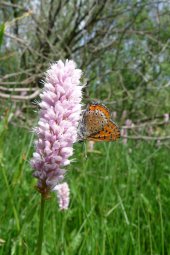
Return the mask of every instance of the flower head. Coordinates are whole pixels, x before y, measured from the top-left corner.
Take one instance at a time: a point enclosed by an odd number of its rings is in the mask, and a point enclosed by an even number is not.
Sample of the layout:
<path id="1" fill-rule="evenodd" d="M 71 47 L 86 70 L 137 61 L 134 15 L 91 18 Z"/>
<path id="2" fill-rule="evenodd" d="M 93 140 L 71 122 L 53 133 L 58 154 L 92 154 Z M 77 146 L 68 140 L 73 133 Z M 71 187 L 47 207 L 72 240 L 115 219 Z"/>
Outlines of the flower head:
<path id="1" fill-rule="evenodd" d="M 168 113 L 165 113 L 164 116 L 164 122 L 167 123 L 169 122 L 169 117 L 170 117 Z"/>
<path id="2" fill-rule="evenodd" d="M 65 210 L 68 208 L 69 202 L 69 192 L 70 194 L 69 188 L 67 183 L 66 182 L 61 184 L 56 185 L 54 189 L 53 190 L 57 191 L 57 193 L 59 204 L 60 209 Z"/>
<path id="3" fill-rule="evenodd" d="M 56 63 L 52 64 L 50 68 L 47 70 L 44 85 L 44 89 L 40 95 L 41 101 L 39 104 L 40 109 L 38 126 L 35 129 L 37 137 L 35 144 L 36 151 L 33 155 L 31 162 L 31 164 L 34 169 L 34 176 L 38 179 L 37 188 L 40 193 L 44 196 L 48 196 L 50 190 L 52 190 L 55 186 L 60 184 L 63 180 L 65 171 L 63 168 L 70 163 L 69 157 L 73 155 L 73 144 L 77 139 L 77 129 L 81 111 L 82 86 L 80 86 L 81 70 L 77 69 L 75 63 L 67 60 L 64 64 L 61 60 Z M 65 192 L 68 198 L 68 192 Z M 63 197 L 64 192 L 61 192 Z"/>

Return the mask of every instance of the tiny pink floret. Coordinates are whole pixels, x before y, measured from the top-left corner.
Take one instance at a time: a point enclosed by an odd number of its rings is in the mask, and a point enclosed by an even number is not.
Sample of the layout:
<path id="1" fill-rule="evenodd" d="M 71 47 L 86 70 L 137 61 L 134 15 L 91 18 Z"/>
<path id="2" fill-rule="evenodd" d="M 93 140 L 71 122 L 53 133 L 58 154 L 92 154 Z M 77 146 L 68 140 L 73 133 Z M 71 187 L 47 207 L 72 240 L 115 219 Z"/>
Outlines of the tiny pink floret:
<path id="1" fill-rule="evenodd" d="M 57 191 L 57 195 L 59 203 L 59 206 L 61 210 L 64 210 L 68 209 L 69 203 L 69 197 L 70 191 L 67 183 L 65 182 L 66 183 L 59 184 L 55 186 L 53 190 L 56 191 Z"/>
<path id="2" fill-rule="evenodd" d="M 72 61 L 67 60 L 64 64 L 61 60 L 56 63 L 52 64 L 50 68 L 47 70 L 45 79 L 44 88 L 40 95 L 41 101 L 39 104 L 40 109 L 38 126 L 35 129 L 37 138 L 35 142 L 35 148 L 36 150 L 31 161 L 31 165 L 34 169 L 34 176 L 38 179 L 37 188 L 40 193 L 44 195 L 44 197 L 48 196 L 49 191 L 61 184 L 64 178 L 65 170 L 62 168 L 70 163 L 69 157 L 73 155 L 73 145 L 77 139 L 77 130 L 81 112 L 82 87 L 80 84 L 80 79 L 83 71 L 76 69 L 76 64 Z M 62 197 L 59 203 L 61 207 L 66 208 L 69 202 L 69 190 L 65 182 L 64 187 L 66 188 L 56 189 Z M 67 194 L 67 199 L 64 199 L 64 194 Z"/>

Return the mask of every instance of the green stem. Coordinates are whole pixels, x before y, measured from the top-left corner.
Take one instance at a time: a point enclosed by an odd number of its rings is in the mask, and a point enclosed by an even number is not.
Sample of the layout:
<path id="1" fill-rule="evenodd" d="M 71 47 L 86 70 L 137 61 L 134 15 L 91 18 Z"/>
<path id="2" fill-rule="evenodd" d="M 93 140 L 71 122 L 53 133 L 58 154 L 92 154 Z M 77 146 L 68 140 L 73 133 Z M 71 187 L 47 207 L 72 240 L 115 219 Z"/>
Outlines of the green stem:
<path id="1" fill-rule="evenodd" d="M 15 205 L 15 203 L 13 199 L 12 192 L 11 194 L 10 186 L 8 182 L 7 176 L 6 175 L 6 171 L 1 163 L 0 162 L 0 166 L 2 167 L 2 172 L 5 182 L 8 194 L 12 208 L 16 223 L 16 226 L 19 233 L 20 229 L 20 224 L 17 212 Z"/>
<path id="2" fill-rule="evenodd" d="M 37 245 L 37 255 L 41 255 L 42 248 L 43 238 L 43 233 L 44 217 L 44 210 L 45 200 L 42 194 L 41 196 L 41 204 L 40 213 L 39 228 L 39 233 Z"/>

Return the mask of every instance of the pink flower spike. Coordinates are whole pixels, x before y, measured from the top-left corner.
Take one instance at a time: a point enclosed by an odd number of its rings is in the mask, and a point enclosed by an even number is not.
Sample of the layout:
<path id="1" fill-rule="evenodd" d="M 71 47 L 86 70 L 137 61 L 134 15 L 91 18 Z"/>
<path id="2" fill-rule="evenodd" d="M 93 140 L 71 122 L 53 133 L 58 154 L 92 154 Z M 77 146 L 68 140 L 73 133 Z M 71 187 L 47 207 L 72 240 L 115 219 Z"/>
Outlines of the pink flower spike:
<path id="1" fill-rule="evenodd" d="M 41 101 L 39 104 L 40 111 L 39 112 L 39 119 L 37 127 L 34 129 L 36 137 L 35 146 L 35 152 L 33 153 L 33 157 L 30 163 L 34 170 L 34 176 L 38 179 L 37 190 L 45 197 L 49 197 L 49 192 L 56 188 L 61 209 L 67 209 L 69 202 L 69 189 L 67 183 L 62 183 L 65 171 L 63 168 L 70 163 L 70 158 L 73 154 L 73 143 L 75 143 L 77 139 L 77 130 L 81 112 L 82 87 L 80 81 L 82 71 L 76 68 L 76 64 L 72 61 L 66 60 L 64 64 L 61 60 L 51 65 L 52 66 L 47 70 L 44 84 L 44 88 L 40 95 Z"/>
<path id="2" fill-rule="evenodd" d="M 167 123 L 169 122 L 169 117 L 170 117 L 168 113 L 165 113 L 164 116 L 164 122 Z"/>
<path id="3" fill-rule="evenodd" d="M 69 205 L 69 195 L 70 193 L 69 188 L 67 183 L 66 182 L 61 184 L 56 185 L 53 189 L 53 191 L 56 191 L 59 203 L 59 206 L 61 210 L 67 210 Z"/>

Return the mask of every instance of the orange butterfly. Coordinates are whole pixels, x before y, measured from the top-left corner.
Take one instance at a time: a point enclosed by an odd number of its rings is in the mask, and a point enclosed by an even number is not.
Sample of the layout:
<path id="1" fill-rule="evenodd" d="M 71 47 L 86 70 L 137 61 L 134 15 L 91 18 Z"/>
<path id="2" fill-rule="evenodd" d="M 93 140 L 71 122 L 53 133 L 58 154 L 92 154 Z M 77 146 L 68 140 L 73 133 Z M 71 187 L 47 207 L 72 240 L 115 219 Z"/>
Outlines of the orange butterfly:
<path id="1" fill-rule="evenodd" d="M 109 110 L 103 105 L 97 103 L 93 103 L 93 104 L 88 105 L 86 110 L 84 111 L 81 122 L 79 126 L 79 134 L 80 140 L 84 140 L 85 139 L 93 141 L 114 141 L 120 138 L 120 131 L 118 127 L 110 118 L 111 118 Z"/>

